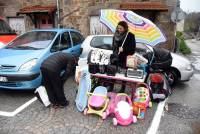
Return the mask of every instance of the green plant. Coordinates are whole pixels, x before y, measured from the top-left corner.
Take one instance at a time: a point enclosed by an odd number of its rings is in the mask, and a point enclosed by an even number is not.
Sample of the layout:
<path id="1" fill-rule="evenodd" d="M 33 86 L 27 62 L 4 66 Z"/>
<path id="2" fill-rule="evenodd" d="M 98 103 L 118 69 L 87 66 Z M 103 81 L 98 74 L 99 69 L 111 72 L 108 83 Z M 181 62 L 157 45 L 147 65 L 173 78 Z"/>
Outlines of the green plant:
<path id="1" fill-rule="evenodd" d="M 176 34 L 176 36 L 179 40 L 179 50 L 182 54 L 186 55 L 184 54 L 190 54 L 191 52 L 191 50 L 187 45 L 183 36 L 183 33 L 179 31 L 177 31 Z"/>
<path id="2" fill-rule="evenodd" d="M 176 37 L 180 39 L 184 39 L 183 34 L 182 32 L 178 31 L 176 33 Z"/>
<path id="3" fill-rule="evenodd" d="M 182 54 L 190 54 L 191 52 L 191 50 L 187 45 L 184 40 L 180 40 L 180 45 L 179 49 Z"/>

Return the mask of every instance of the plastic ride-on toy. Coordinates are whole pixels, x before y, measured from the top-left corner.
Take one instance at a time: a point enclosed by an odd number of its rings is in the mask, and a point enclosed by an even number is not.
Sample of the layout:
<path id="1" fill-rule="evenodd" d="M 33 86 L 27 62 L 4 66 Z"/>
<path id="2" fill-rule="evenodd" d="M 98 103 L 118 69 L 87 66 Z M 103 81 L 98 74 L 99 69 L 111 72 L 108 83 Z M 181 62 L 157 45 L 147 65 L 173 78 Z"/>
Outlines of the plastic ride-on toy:
<path id="1" fill-rule="evenodd" d="M 134 94 L 133 107 L 133 114 L 138 116 L 137 117 L 137 118 L 142 119 L 144 119 L 145 114 L 147 106 L 148 107 L 152 107 L 152 102 L 150 100 L 150 93 L 148 88 L 146 84 L 139 84 L 136 86 L 136 90 Z"/>
<path id="2" fill-rule="evenodd" d="M 118 94 L 114 93 L 108 93 L 108 96 L 110 99 L 109 105 L 106 111 L 107 115 L 112 114 L 110 113 L 114 113 L 115 117 L 113 119 L 113 125 L 115 125 L 119 124 L 125 126 L 130 124 L 133 123 L 137 122 L 137 120 L 136 116 L 133 115 L 133 111 L 131 99 L 127 94 L 121 93 Z"/>
<path id="3" fill-rule="evenodd" d="M 91 114 L 96 114 L 102 117 L 102 119 L 106 119 L 107 115 L 106 112 L 105 112 L 108 105 L 109 99 L 107 97 L 107 90 L 106 88 L 102 86 L 99 86 L 95 88 L 93 93 L 88 93 L 89 97 L 88 102 L 88 108 L 84 109 L 84 115 Z"/>

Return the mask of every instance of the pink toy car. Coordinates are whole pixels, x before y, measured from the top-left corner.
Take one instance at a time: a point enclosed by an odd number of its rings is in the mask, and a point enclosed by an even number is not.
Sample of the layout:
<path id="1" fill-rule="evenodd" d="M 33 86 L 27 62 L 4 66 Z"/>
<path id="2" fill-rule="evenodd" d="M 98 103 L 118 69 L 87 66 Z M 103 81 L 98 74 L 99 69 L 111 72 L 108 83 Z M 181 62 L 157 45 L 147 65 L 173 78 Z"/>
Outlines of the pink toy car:
<path id="1" fill-rule="evenodd" d="M 114 119 L 113 117 L 113 125 L 115 125 L 119 124 L 125 126 L 130 124 L 133 123 L 137 122 L 137 120 L 136 116 L 133 115 L 133 111 L 131 99 L 127 94 L 122 94 L 108 93 L 108 96 L 110 99 L 109 105 L 107 111 L 106 110 L 107 115 L 112 114 L 110 113 L 114 113 L 115 117 Z"/>
<path id="2" fill-rule="evenodd" d="M 114 114 L 115 106 L 115 98 L 117 95 L 117 93 L 110 92 L 109 91 L 107 95 L 109 99 L 109 103 L 106 111 L 107 115 Z"/>

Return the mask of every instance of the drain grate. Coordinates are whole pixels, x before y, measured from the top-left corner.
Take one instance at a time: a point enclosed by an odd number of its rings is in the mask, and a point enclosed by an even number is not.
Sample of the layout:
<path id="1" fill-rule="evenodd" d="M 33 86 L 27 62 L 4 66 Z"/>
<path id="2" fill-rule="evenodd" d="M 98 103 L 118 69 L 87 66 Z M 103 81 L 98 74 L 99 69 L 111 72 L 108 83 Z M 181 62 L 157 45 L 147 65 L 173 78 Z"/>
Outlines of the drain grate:
<path id="1" fill-rule="evenodd" d="M 180 104 L 176 103 L 168 103 L 168 108 L 167 113 L 183 119 L 192 119 L 199 118 L 200 116 L 200 109 L 194 108 L 188 106 L 184 106 Z"/>

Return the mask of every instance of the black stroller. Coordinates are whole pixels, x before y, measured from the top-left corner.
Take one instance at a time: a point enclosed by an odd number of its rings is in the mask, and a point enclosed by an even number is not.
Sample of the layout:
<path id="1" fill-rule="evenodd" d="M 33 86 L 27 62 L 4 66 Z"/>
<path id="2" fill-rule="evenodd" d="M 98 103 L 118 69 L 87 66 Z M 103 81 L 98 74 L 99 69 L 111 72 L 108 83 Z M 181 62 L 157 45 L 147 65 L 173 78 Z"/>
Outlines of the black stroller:
<path id="1" fill-rule="evenodd" d="M 154 52 L 152 58 L 150 62 L 150 65 L 153 70 L 160 70 L 158 69 L 165 71 L 169 69 L 172 63 L 172 57 L 170 51 L 167 50 L 162 48 L 153 48 Z"/>
<path id="2" fill-rule="evenodd" d="M 161 101 L 168 97 L 169 94 L 171 94 L 170 79 L 166 74 L 167 70 L 169 70 L 172 63 L 172 57 L 170 51 L 167 50 L 162 48 L 153 48 L 153 53 L 149 53 L 143 56 L 148 59 L 148 72 L 149 76 L 147 78 L 147 83 L 150 87 L 151 91 L 151 97 L 152 101 Z"/>

